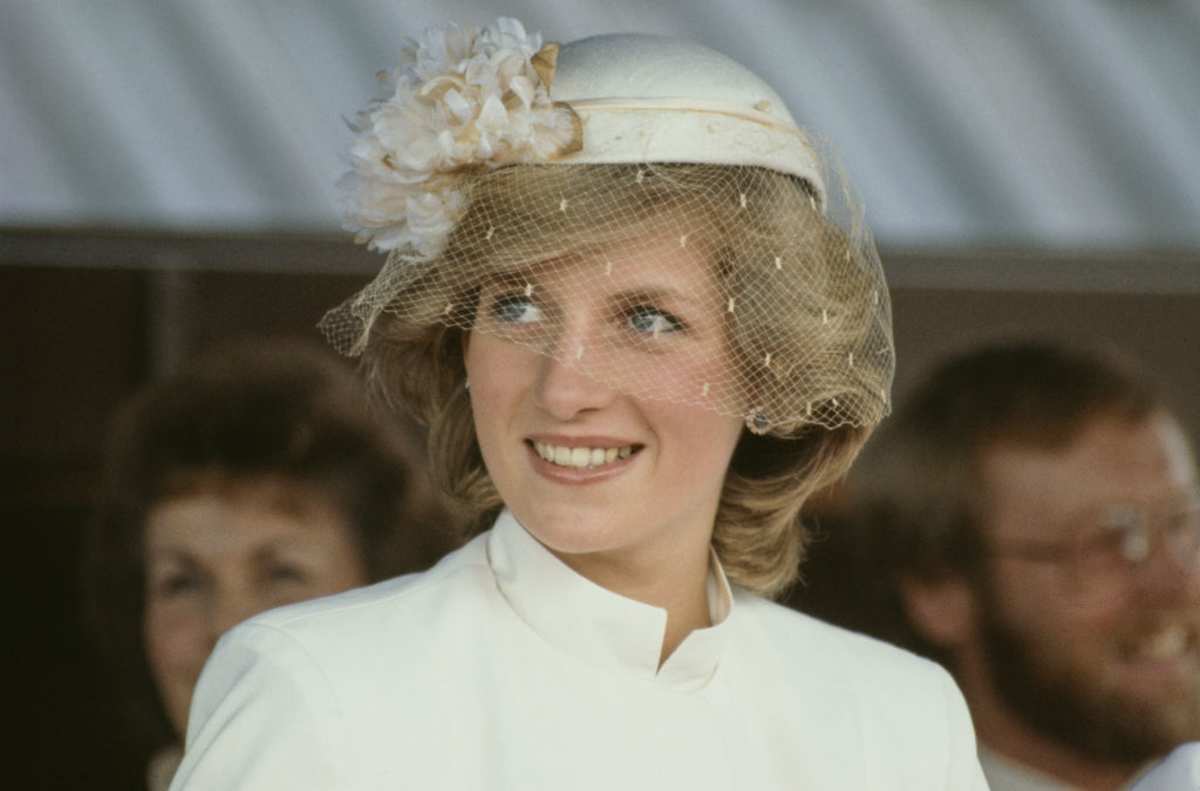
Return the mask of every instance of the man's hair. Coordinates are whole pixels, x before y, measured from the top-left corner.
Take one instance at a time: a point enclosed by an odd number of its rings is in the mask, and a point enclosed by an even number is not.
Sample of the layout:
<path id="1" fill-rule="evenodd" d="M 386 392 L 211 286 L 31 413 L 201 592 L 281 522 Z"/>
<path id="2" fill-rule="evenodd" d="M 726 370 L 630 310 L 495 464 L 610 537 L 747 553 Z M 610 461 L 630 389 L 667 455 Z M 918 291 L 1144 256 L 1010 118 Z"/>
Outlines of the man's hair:
<path id="1" fill-rule="evenodd" d="M 144 389 L 117 414 L 107 449 L 104 486 L 90 532 L 84 570 L 85 607 L 102 653 L 112 664 L 130 705 L 136 738 L 165 743 L 171 734 L 151 679 L 143 637 L 145 573 L 143 547 L 147 516 L 155 505 L 173 497 L 227 490 L 244 485 L 278 484 L 299 502 L 318 497 L 342 517 L 357 546 L 371 581 L 422 568 L 435 558 L 446 517 L 428 482 L 420 458 L 421 441 L 371 414 L 353 374 L 321 348 L 293 341 L 242 341 L 210 350 L 175 376 Z"/>
<path id="2" fill-rule="evenodd" d="M 912 625 L 900 590 L 904 578 L 932 582 L 953 577 L 977 581 L 982 573 L 985 548 L 981 531 L 989 505 L 981 461 L 989 450 L 1005 445 L 1049 451 L 1065 448 L 1087 427 L 1101 418 L 1137 422 L 1166 407 L 1156 388 L 1138 367 L 1114 351 L 1033 339 L 997 341 L 948 358 L 923 379 L 865 449 L 847 484 L 847 509 L 828 534 L 825 564 L 842 564 L 838 573 L 852 584 L 814 577 L 811 595 L 800 603 L 808 610 L 951 665 L 950 658 Z"/>

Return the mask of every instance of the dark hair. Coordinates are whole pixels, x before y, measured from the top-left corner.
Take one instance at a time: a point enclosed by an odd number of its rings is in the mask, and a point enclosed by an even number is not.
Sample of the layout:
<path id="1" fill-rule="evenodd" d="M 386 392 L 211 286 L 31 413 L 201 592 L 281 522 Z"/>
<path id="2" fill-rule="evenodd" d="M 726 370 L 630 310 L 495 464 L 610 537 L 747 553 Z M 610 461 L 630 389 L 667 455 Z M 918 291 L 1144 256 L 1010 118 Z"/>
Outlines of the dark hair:
<path id="1" fill-rule="evenodd" d="M 125 686 L 136 736 L 157 747 L 169 742 L 171 732 L 149 672 L 142 631 L 144 600 L 143 533 L 148 512 L 165 498 L 232 484 L 279 481 L 304 496 L 319 496 L 343 516 L 357 542 L 371 581 L 423 568 L 444 548 L 445 516 L 428 483 L 421 457 L 422 440 L 371 413 L 353 375 L 331 354 L 302 342 L 277 341 L 238 341 L 200 356 L 180 374 L 146 388 L 123 407 L 115 418 L 107 450 L 104 487 L 90 533 L 84 568 L 87 612 L 102 651 Z"/>
<path id="2" fill-rule="evenodd" d="M 996 341 L 947 359 L 925 377 L 867 446 L 846 485 L 847 506 L 828 535 L 826 553 L 837 556 L 842 576 L 854 580 L 853 586 L 815 584 L 804 606 L 814 613 L 878 636 L 949 665 L 949 657 L 911 624 L 900 588 L 903 579 L 934 581 L 955 577 L 978 581 L 983 571 L 984 549 L 981 528 L 988 505 L 981 463 L 986 452 L 1000 445 L 1013 445 L 1050 451 L 1064 448 L 1096 420 L 1110 418 L 1137 422 L 1166 407 L 1147 374 L 1116 352 L 1035 339 Z"/>

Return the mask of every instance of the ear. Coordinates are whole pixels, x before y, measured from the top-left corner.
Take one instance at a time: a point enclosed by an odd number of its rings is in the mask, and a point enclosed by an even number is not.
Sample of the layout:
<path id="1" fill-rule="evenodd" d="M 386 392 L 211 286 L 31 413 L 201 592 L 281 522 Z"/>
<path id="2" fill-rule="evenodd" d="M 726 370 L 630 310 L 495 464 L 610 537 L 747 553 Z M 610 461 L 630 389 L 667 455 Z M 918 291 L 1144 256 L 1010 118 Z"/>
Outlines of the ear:
<path id="1" fill-rule="evenodd" d="M 935 580 L 927 580 L 907 577 L 900 581 L 901 591 L 907 613 L 914 626 L 926 639 L 942 648 L 954 651 L 960 648 L 970 639 L 975 627 L 976 613 L 976 603 L 973 591 L 965 579 L 958 576 L 949 575 Z"/>

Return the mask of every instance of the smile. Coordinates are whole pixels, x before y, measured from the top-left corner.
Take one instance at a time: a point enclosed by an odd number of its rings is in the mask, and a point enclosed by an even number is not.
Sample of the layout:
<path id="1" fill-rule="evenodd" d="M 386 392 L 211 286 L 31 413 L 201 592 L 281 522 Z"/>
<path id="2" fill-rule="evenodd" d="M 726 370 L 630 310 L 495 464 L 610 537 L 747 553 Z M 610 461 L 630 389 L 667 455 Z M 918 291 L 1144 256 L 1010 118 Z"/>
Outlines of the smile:
<path id="1" fill-rule="evenodd" d="M 1121 643 L 1118 650 L 1127 684 L 1159 699 L 1164 699 L 1182 694 L 1181 690 L 1189 690 L 1195 687 L 1197 674 L 1200 670 L 1200 658 L 1197 654 L 1197 633 L 1190 624 L 1178 623 L 1160 624 L 1157 629 Z"/>
<path id="2" fill-rule="evenodd" d="M 1181 660 L 1187 653 L 1194 643 L 1194 637 L 1187 628 L 1179 625 L 1172 625 L 1160 629 L 1132 646 L 1128 651 L 1133 659 L 1160 662 Z"/>
<path id="3" fill-rule="evenodd" d="M 580 469 L 595 469 L 612 463 L 620 459 L 628 459 L 635 451 L 635 447 L 631 445 L 616 447 L 595 447 L 554 445 L 535 441 L 531 444 L 540 458 L 557 466 Z"/>

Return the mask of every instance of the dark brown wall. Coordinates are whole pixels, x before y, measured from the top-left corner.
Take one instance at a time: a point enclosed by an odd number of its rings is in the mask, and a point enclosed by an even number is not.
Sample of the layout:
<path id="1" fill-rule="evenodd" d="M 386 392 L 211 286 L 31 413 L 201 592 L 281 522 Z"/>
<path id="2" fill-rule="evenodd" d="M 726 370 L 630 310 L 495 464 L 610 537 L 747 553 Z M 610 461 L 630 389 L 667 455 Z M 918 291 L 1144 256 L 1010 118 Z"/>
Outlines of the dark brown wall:
<path id="1" fill-rule="evenodd" d="M 893 293 L 894 320 L 898 365 L 895 391 L 899 400 L 927 367 L 944 355 L 989 337 L 1034 333 L 1098 343 L 1112 343 L 1143 361 L 1151 373 L 1163 383 L 1171 400 L 1193 439 L 1200 439 L 1200 294 L 1040 293 L 992 291 L 981 292 L 925 289 L 900 289 Z"/>
<path id="2" fill-rule="evenodd" d="M 15 789 L 142 788 L 146 749 L 125 739 L 115 700 L 82 623 L 79 576 L 84 531 L 100 477 L 100 460 L 107 424 L 113 410 L 142 384 L 211 342 L 254 332 L 320 338 L 314 325 L 326 307 L 356 289 L 362 277 L 311 274 L 296 276 L 267 273 L 164 273 L 130 269 L 94 269 L 0 266 L 0 420 L 0 518 L 6 549 L 6 580 L 16 637 L 4 650 L 6 665 L 12 668 L 19 723 L 15 754 L 22 756 L 6 779 Z"/>

